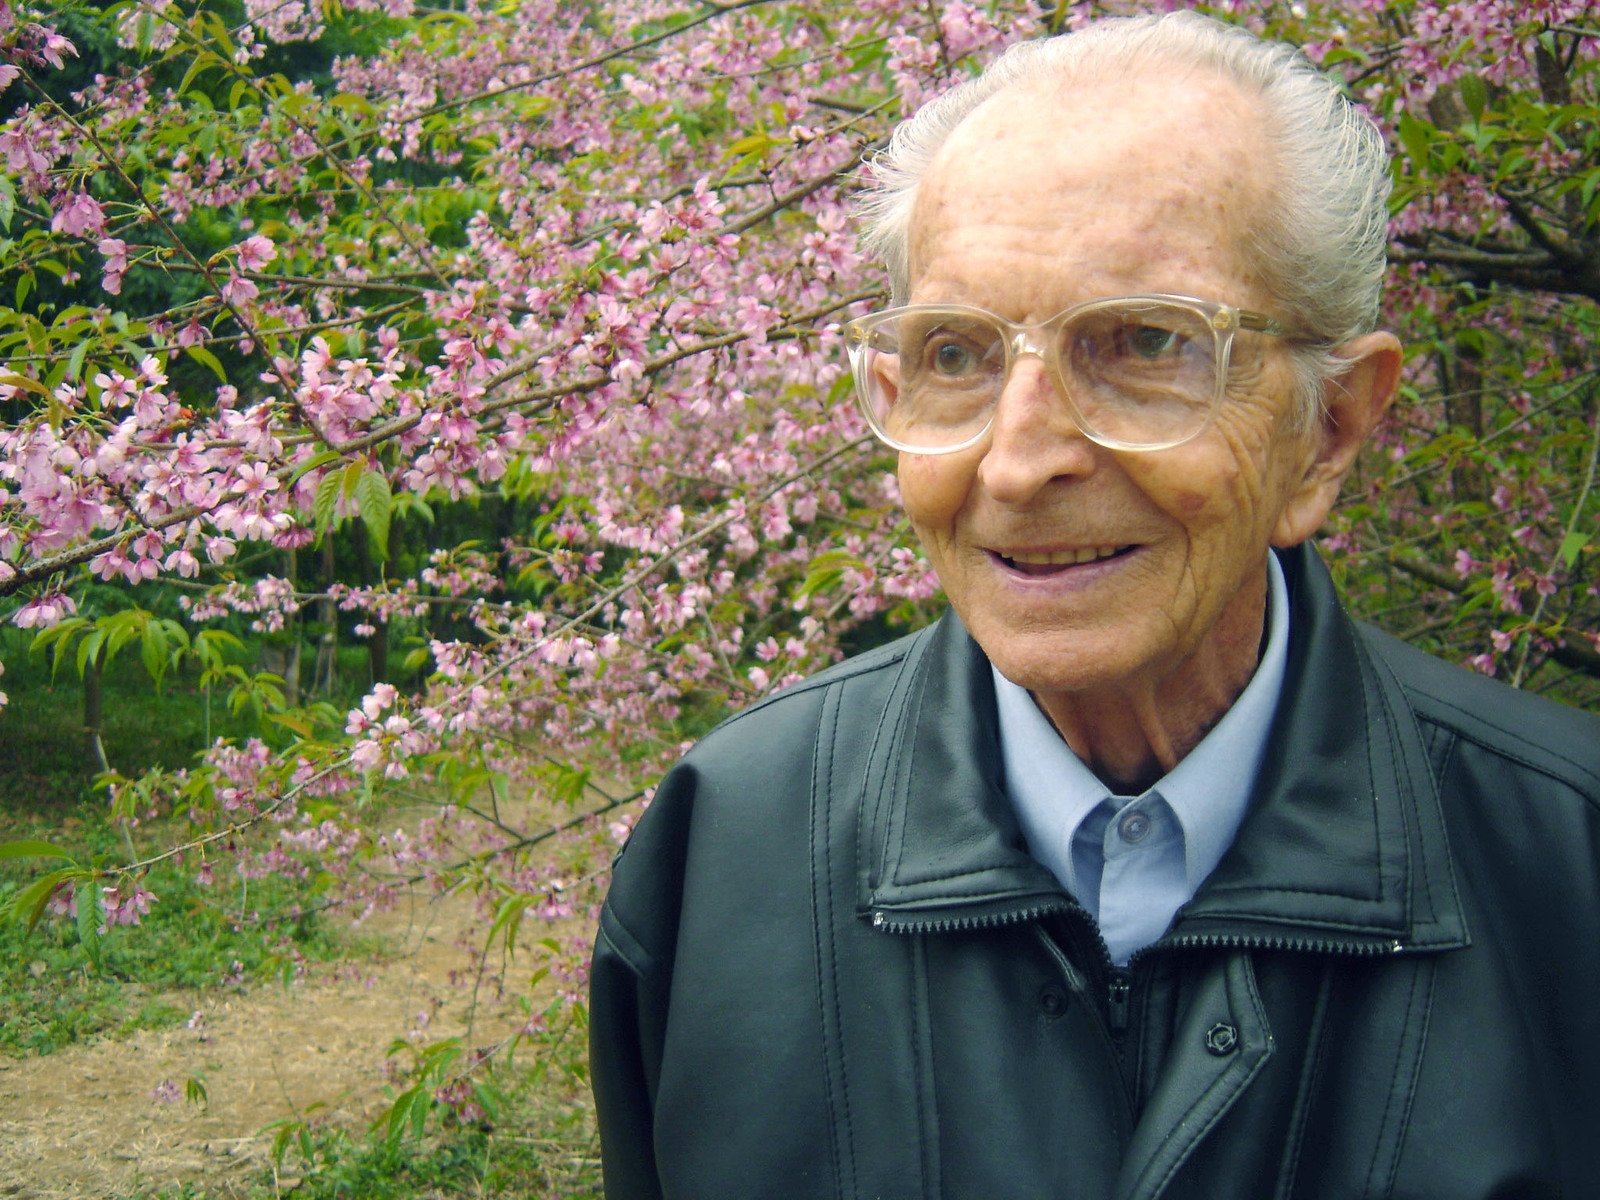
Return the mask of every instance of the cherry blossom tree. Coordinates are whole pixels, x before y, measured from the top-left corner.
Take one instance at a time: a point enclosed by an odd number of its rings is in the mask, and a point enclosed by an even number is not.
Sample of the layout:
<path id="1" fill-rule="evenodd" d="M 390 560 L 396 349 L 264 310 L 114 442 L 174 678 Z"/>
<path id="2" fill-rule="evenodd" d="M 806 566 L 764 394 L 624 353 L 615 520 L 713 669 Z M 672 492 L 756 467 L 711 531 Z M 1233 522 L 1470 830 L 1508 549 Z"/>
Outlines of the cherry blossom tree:
<path id="1" fill-rule="evenodd" d="M 119 813 L 176 815 L 187 831 L 108 871 L 41 843 L 28 850 L 53 864 L 11 902 L 26 919 L 69 907 L 132 924 L 150 901 L 141 874 L 156 860 L 298 875 L 358 911 L 385 903 L 404 880 L 476 888 L 492 938 L 592 903 L 598 870 L 666 761 L 720 715 L 937 611 L 937 585 L 897 512 L 892 459 L 870 442 L 849 404 L 839 324 L 885 299 L 884 278 L 856 247 L 849 198 L 895 120 L 1017 39 L 1059 33 L 1117 5 L 750 0 L 416 5 L 410 0 L 140 0 L 112 7 L 72 1 L 0 13 L 0 238 L 0 354 L 0 615 L 87 666 L 136 645 L 150 671 L 207 670 L 263 716 L 260 738 L 211 745 L 188 768 L 108 781 Z M 1323 544 L 1357 610 L 1448 656 L 1589 706 L 1600 698 L 1594 492 L 1600 410 L 1594 351 L 1600 283 L 1596 4 L 1353 0 L 1207 9 L 1304 45 L 1385 125 L 1397 149 L 1390 321 L 1412 345 L 1403 404 L 1351 486 Z M 226 658 L 223 631 L 291 639 L 309 619 L 379 646 L 371 691 L 347 711 Z M 385 790 L 447 802 L 416 834 L 374 836 L 358 818 L 362 802 Z M 512 785 L 544 798 L 533 828 L 501 812 Z M 572 945 L 555 967 L 577 997 L 583 950 Z M 90 611 L 108 588 L 122 608 Z"/>

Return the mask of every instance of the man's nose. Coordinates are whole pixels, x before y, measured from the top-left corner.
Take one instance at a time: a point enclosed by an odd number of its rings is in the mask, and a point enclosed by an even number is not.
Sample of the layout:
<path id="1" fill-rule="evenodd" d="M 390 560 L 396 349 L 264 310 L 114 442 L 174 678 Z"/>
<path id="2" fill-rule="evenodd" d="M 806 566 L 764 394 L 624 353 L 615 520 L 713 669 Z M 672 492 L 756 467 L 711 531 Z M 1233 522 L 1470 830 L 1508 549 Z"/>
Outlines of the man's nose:
<path id="1" fill-rule="evenodd" d="M 985 490 L 999 502 L 1016 505 L 1028 502 L 1054 478 L 1090 475 L 1095 468 L 1098 447 L 1084 435 L 1047 364 L 1033 352 L 1017 356 L 996 405 L 989 438 L 977 472 Z"/>

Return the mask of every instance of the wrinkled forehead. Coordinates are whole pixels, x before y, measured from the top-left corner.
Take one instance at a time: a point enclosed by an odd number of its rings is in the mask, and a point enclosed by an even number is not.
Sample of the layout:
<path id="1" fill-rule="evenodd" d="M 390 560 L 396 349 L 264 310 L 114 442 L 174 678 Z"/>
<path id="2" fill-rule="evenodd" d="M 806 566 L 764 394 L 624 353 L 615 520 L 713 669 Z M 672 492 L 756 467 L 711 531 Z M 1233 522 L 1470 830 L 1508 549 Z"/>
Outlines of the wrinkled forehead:
<path id="1" fill-rule="evenodd" d="M 1099 257 L 1117 257 L 1106 239 L 1125 241 L 1127 254 L 1148 258 L 1169 251 L 1173 240 L 1212 242 L 1219 255 L 1244 259 L 1270 199 L 1276 166 L 1257 107 L 1237 86 L 1207 73 L 1183 70 L 1122 79 L 1016 87 L 992 97 L 956 128 L 935 157 L 918 191 L 911 224 L 910 264 L 913 281 L 932 258 L 971 247 L 976 253 L 997 236 L 1038 240 L 1042 247 L 1073 245 L 1076 234 L 1092 230 Z"/>

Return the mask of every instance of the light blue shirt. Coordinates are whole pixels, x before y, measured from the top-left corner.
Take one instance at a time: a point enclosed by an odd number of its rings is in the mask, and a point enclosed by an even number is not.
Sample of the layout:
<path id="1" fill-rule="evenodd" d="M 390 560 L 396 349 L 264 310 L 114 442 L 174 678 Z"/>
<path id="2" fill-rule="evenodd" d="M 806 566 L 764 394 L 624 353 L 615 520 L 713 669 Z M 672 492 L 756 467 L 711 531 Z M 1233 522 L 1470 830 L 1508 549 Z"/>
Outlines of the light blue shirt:
<path id="1" fill-rule="evenodd" d="M 1248 685 L 1204 739 L 1156 784 L 1139 796 L 1114 796 L 1076 756 L 1025 690 L 994 671 L 1006 786 L 1031 852 L 1097 920 L 1114 963 L 1120 965 L 1164 934 L 1178 908 L 1190 901 L 1232 842 L 1245 813 L 1282 689 L 1287 655 L 1289 617 L 1286 584 L 1276 558 L 1269 553 L 1268 638 L 1260 662 Z"/>

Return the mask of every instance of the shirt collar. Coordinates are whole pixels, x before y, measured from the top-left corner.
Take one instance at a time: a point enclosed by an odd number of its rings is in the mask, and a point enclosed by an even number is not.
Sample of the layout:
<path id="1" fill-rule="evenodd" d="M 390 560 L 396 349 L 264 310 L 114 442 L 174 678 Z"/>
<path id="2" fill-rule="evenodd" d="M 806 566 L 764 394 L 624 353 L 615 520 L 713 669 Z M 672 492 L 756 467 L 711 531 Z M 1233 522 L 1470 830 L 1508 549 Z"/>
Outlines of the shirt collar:
<path id="1" fill-rule="evenodd" d="M 1191 894 L 1214 869 L 1233 840 L 1246 809 L 1283 686 L 1287 658 L 1289 611 L 1286 584 L 1275 555 L 1268 554 L 1267 642 L 1256 670 L 1246 688 L 1197 746 L 1149 790 L 1159 793 L 1176 814 L 1184 835 L 1187 884 Z M 1007 790 L 1033 855 L 1075 894 L 1080 891 L 1072 864 L 1071 841 L 1080 823 L 1108 796 L 1107 788 L 1072 752 L 1025 689 L 1004 678 L 991 664 L 998 710 L 998 727 Z"/>

